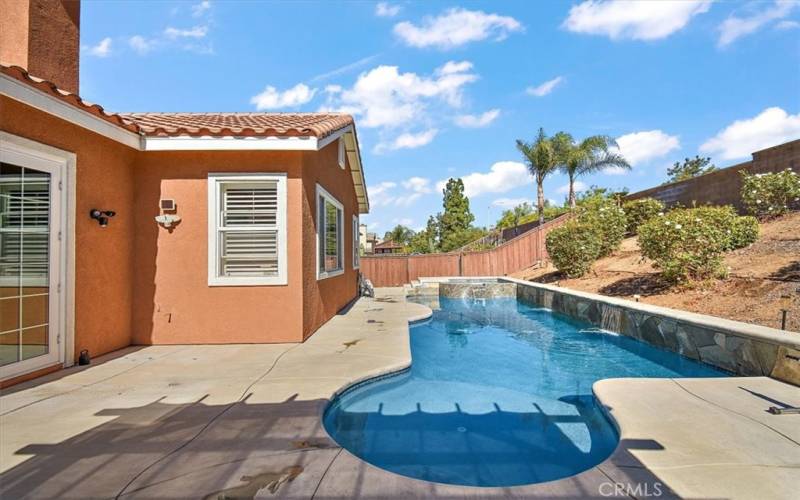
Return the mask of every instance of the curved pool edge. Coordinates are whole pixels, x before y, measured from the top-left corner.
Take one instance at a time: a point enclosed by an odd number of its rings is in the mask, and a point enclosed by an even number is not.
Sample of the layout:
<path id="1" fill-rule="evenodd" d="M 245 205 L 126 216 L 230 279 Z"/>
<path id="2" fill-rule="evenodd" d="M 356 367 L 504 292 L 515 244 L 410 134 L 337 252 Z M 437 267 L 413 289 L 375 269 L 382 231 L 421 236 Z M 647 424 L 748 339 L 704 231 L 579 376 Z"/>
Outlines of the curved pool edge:
<path id="1" fill-rule="evenodd" d="M 414 324 L 426 321 L 432 317 L 433 313 L 431 308 L 421 304 L 409 302 L 403 296 L 406 321 L 404 328 L 405 343 L 406 348 L 402 361 L 391 363 L 376 369 L 364 372 L 355 377 L 352 377 L 340 386 L 327 398 L 328 400 L 322 409 L 321 416 L 325 414 L 332 401 L 344 393 L 357 387 L 369 382 L 401 374 L 410 368 L 412 361 L 410 350 L 410 327 Z"/>

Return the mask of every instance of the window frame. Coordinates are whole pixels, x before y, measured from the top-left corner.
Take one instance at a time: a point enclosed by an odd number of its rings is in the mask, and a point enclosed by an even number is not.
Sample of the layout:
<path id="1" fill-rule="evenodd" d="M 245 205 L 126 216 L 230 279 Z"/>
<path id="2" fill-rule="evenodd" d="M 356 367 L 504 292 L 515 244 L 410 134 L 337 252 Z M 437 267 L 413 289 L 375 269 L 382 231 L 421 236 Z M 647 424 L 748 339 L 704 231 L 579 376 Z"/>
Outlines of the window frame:
<path id="1" fill-rule="evenodd" d="M 351 237 L 352 245 L 352 267 L 355 271 L 360 268 L 360 223 L 358 214 L 354 214 L 352 217 L 352 239 Z"/>
<path id="2" fill-rule="evenodd" d="M 341 213 L 340 224 L 344 226 L 345 212 L 342 203 L 321 186 L 317 183 L 315 200 L 317 224 L 316 239 L 316 259 L 317 281 L 337 276 L 344 274 L 345 270 L 344 241 L 345 237 L 344 232 L 344 227 L 341 227 L 339 232 L 340 236 L 338 239 L 338 255 L 340 256 L 341 268 L 333 271 L 322 271 L 320 258 L 322 238 L 324 237 L 325 221 L 320 219 L 321 208 L 319 202 L 321 197 L 328 201 L 338 209 Z"/>
<path id="3" fill-rule="evenodd" d="M 208 286 L 282 286 L 288 284 L 287 239 L 287 173 L 208 173 Z M 277 182 L 277 209 L 276 216 L 278 271 L 277 276 L 250 276 L 246 277 L 220 276 L 218 270 L 221 248 L 219 235 L 221 224 L 222 187 L 227 184 L 251 184 L 261 182 Z"/>

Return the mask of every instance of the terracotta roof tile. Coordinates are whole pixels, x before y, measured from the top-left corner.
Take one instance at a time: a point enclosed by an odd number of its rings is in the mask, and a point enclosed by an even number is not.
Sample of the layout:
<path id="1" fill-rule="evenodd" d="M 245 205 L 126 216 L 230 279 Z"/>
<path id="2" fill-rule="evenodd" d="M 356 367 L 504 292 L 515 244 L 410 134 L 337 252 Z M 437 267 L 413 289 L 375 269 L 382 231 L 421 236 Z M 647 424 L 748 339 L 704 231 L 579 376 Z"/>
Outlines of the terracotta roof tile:
<path id="1" fill-rule="evenodd" d="M 328 113 L 133 113 L 108 113 L 100 106 L 84 100 L 76 94 L 60 89 L 53 83 L 31 75 L 21 67 L 0 64 L 0 73 L 4 74 L 131 132 L 160 137 L 184 136 L 291 137 L 298 136 L 323 138 L 341 129 L 354 124 L 352 116 L 344 114 Z"/>
<path id="2" fill-rule="evenodd" d="M 41 91 L 69 104 L 92 114 L 102 119 L 135 133 L 139 132 L 138 126 L 125 120 L 117 114 L 113 113 L 107 113 L 100 105 L 94 104 L 84 100 L 76 94 L 65 91 L 59 88 L 53 83 L 31 75 L 24 69 L 18 66 L 9 66 L 0 64 L 0 73 L 6 75 Z"/>
<path id="3" fill-rule="evenodd" d="M 119 115 L 126 120 L 137 125 L 146 136 L 219 136 L 288 137 L 299 136 L 323 138 L 342 128 L 353 125 L 354 121 L 350 115 L 330 113 L 122 113 Z"/>

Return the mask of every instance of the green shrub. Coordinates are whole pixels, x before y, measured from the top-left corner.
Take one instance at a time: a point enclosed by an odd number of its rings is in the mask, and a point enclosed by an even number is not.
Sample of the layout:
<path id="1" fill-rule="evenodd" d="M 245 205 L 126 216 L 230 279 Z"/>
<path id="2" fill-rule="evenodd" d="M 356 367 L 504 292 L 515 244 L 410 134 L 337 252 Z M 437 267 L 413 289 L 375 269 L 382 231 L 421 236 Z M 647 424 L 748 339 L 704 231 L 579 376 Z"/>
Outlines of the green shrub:
<path id="1" fill-rule="evenodd" d="M 743 217 L 738 215 L 733 206 L 705 206 L 692 209 L 692 213 L 697 217 L 704 219 L 710 224 L 723 230 L 723 240 L 722 244 L 724 252 L 748 246 L 757 240 L 759 228 L 758 222 L 755 218 L 747 216 Z"/>
<path id="2" fill-rule="evenodd" d="M 656 267 L 661 269 L 664 277 L 668 280 L 677 282 L 723 275 L 722 256 L 727 235 L 723 228 L 713 223 L 711 218 L 697 216 L 694 209 L 676 209 L 662 216 L 653 218 L 639 227 L 639 245 L 644 256 L 654 261 Z"/>
<path id="3" fill-rule="evenodd" d="M 595 197 L 584 201 L 577 207 L 577 219 L 581 224 L 589 226 L 594 229 L 599 236 L 599 257 L 607 256 L 617 249 L 624 238 L 627 230 L 627 221 L 624 210 L 620 208 L 616 200 L 610 197 Z"/>
<path id="4" fill-rule="evenodd" d="M 733 226 L 730 229 L 730 235 L 729 244 L 725 250 L 732 250 L 746 247 L 757 241 L 759 233 L 759 224 L 757 218 L 750 216 L 743 216 L 735 218 Z"/>
<path id="5" fill-rule="evenodd" d="M 570 220 L 561 226 L 553 229 L 546 236 L 546 247 L 549 256 L 558 270 L 571 278 L 581 277 L 589 270 L 592 264 L 600 256 L 601 236 L 597 229 L 576 220 Z"/>
<path id="6" fill-rule="evenodd" d="M 681 208 L 651 219 L 639 227 L 639 245 L 644 256 L 654 261 L 656 266 L 662 270 L 665 278 L 674 281 L 682 281 L 724 276 L 725 272 L 722 262 L 724 252 L 750 245 L 758 239 L 758 221 L 753 217 L 739 216 L 731 206 L 715 207 L 709 206 L 689 209 Z"/>
<path id="7" fill-rule="evenodd" d="M 745 171 L 742 171 L 743 183 L 741 194 L 742 202 L 749 213 L 761 219 L 779 216 L 791 210 L 800 208 L 800 177 L 790 167 L 781 172 L 751 175 Z"/>
<path id="8" fill-rule="evenodd" d="M 640 225 L 650 219 L 665 211 L 665 206 L 663 202 L 652 198 L 642 198 L 624 203 L 622 207 L 625 213 L 627 221 L 627 234 L 637 234 L 637 230 Z"/>

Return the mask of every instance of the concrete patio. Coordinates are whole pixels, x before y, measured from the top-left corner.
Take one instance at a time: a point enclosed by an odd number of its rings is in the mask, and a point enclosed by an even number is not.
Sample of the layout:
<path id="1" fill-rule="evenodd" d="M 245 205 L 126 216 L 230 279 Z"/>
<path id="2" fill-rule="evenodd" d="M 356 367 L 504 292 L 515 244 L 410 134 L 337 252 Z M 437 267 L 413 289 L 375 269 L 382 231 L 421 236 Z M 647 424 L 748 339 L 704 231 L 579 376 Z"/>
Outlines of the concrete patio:
<path id="1" fill-rule="evenodd" d="M 381 289 L 376 299 L 361 299 L 302 344 L 201 346 L 164 346 L 130 348 L 94 361 L 90 367 L 73 368 L 5 390 L 0 398 L 0 498 L 402 498 L 531 497 L 551 498 L 649 496 L 752 498 L 792 498 L 800 489 L 800 415 L 773 416 L 765 411 L 770 405 L 800 405 L 800 389 L 765 377 L 712 379 L 614 379 L 596 383 L 595 393 L 621 427 L 622 440 L 616 452 L 604 463 L 579 475 L 553 482 L 515 488 L 476 488 L 442 485 L 401 477 L 365 463 L 336 445 L 321 426 L 320 415 L 330 397 L 343 387 L 378 374 L 399 370 L 410 365 L 407 320 L 426 318 L 429 308 L 405 302 L 402 289 Z"/>

